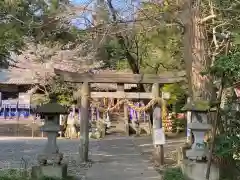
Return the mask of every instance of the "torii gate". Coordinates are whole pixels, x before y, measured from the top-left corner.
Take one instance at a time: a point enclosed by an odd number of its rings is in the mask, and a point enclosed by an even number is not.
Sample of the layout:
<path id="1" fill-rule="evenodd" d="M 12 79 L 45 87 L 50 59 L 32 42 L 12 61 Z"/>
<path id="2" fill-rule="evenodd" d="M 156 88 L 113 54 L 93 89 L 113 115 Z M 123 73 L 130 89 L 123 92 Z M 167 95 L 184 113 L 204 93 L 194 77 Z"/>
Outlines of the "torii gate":
<path id="1" fill-rule="evenodd" d="M 82 83 L 81 96 L 81 110 L 80 143 L 80 147 L 79 151 L 81 162 L 88 162 L 89 136 L 89 116 L 90 98 L 101 98 L 106 97 L 110 98 L 141 99 L 146 99 L 159 98 L 160 94 L 159 85 L 176 83 L 185 80 L 185 71 L 177 72 L 172 72 L 162 73 L 161 75 L 147 74 L 114 73 L 111 72 L 94 74 L 89 72 L 81 73 L 70 72 L 64 71 L 58 69 L 54 69 L 55 74 L 63 78 L 64 81 L 75 83 Z M 117 83 L 117 92 L 90 92 L 90 83 Z M 131 84 L 153 84 L 152 93 L 144 92 L 124 92 L 124 83 Z M 161 117 L 157 116 L 156 111 L 153 114 L 153 129 L 157 129 L 162 128 Z M 156 145 L 155 150 L 158 154 L 160 165 L 164 163 L 163 145 Z M 128 129 L 128 114 L 127 107 L 128 106 L 124 105 L 124 117 L 126 125 L 126 132 Z M 160 107 L 155 106 L 156 109 Z"/>

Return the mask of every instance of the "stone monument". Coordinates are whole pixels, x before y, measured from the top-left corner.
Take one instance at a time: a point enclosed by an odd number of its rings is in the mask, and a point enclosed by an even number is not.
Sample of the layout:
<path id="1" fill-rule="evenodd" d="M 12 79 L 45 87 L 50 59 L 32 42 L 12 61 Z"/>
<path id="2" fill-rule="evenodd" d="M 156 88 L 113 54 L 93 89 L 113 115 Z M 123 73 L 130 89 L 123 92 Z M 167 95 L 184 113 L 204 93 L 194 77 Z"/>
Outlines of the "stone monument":
<path id="1" fill-rule="evenodd" d="M 206 171 L 207 167 L 207 159 L 209 151 L 208 147 L 204 141 L 206 133 L 210 130 L 211 130 L 211 126 L 208 122 L 208 113 L 210 110 L 210 103 L 207 101 L 189 101 L 183 108 L 182 110 L 186 111 L 191 112 L 191 121 L 192 122 L 188 123 L 188 127 L 191 131 L 193 134 L 193 142 L 190 149 L 186 150 L 186 155 L 187 159 L 183 160 L 182 165 L 183 174 L 189 179 L 194 180 L 205 180 Z M 211 170 L 210 179 L 213 180 L 218 180 L 219 178 L 219 169 L 213 165 L 211 166 Z"/>
<path id="2" fill-rule="evenodd" d="M 43 105 L 36 110 L 36 112 L 43 115 L 45 119 L 45 123 L 41 128 L 41 130 L 47 133 L 47 142 L 45 147 L 42 153 L 38 155 L 37 161 L 38 159 L 39 166 L 36 166 L 32 167 L 32 178 L 39 179 L 43 177 L 64 178 L 67 176 L 67 166 L 66 164 L 62 164 L 61 162 L 63 158 L 63 154 L 59 152 L 59 149 L 56 142 L 58 134 L 59 130 L 60 132 L 60 127 L 59 122 L 60 114 L 66 114 L 69 112 L 64 107 L 52 100 L 47 104 Z"/>

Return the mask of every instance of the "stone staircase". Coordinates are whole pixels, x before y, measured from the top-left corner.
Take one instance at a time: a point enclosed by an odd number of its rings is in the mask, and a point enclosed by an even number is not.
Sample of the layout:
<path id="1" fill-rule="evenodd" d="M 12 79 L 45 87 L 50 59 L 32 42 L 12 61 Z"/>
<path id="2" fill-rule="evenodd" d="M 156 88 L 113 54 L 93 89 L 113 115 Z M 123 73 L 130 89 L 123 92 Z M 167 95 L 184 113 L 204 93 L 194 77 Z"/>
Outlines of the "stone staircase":
<path id="1" fill-rule="evenodd" d="M 125 131 L 124 114 L 125 113 L 121 111 L 119 112 L 115 112 L 110 114 L 111 123 L 111 127 L 109 131 L 109 133 L 113 133 L 126 134 Z M 140 134 L 150 134 L 149 122 L 146 118 L 144 123 L 144 118 L 145 117 L 141 116 L 140 121 L 139 128 L 140 126 Z M 136 134 L 137 129 L 135 125 L 131 122 L 129 122 L 129 128 L 130 134 Z"/>
<path id="2" fill-rule="evenodd" d="M 125 134 L 124 116 L 124 113 L 122 112 L 114 112 L 110 114 L 111 126 L 108 132 L 111 134 Z"/>

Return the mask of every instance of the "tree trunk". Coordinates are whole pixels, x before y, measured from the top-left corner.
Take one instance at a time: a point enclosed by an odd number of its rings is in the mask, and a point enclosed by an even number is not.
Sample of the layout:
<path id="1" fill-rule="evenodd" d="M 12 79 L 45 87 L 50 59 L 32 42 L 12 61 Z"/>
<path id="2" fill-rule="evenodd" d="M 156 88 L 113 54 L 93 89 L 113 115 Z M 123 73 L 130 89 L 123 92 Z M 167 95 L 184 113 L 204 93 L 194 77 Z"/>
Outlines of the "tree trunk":
<path id="1" fill-rule="evenodd" d="M 205 37 L 205 33 L 204 24 L 201 23 L 200 0 L 186 0 L 184 6 L 184 10 L 182 15 L 182 19 L 184 23 L 185 27 L 184 42 L 184 56 L 187 74 L 189 85 L 189 93 L 191 98 L 195 100 L 197 99 L 206 100 L 210 100 L 212 93 L 212 87 L 211 82 L 209 76 L 203 75 L 202 76 L 202 72 L 206 71 L 210 66 L 210 61 L 208 57 L 207 44 L 207 40 Z"/>
<path id="2" fill-rule="evenodd" d="M 199 98 L 207 100 L 210 100 L 211 96 L 211 87 L 210 80 L 208 76 L 201 76 L 202 72 L 206 71 L 210 66 L 207 49 L 206 44 L 207 39 L 205 38 L 204 25 L 199 23 L 200 17 L 199 3 L 195 5 L 197 6 L 193 9 L 192 15 L 193 19 L 192 27 L 193 26 L 192 38 L 193 38 L 192 54 L 193 58 L 192 67 L 192 77 L 193 93 L 193 97 L 194 99 Z"/>

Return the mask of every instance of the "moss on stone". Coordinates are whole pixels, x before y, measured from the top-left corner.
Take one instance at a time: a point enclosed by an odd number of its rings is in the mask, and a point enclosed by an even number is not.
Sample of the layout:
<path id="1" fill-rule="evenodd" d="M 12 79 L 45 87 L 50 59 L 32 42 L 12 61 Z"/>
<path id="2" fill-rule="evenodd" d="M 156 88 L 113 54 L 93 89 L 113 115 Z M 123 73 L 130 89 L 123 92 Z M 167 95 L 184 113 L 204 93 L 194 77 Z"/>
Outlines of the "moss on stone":
<path id="1" fill-rule="evenodd" d="M 63 106 L 59 104 L 54 102 L 55 103 L 50 102 L 50 103 L 45 104 L 41 106 L 38 109 L 37 107 L 36 113 L 45 114 L 67 114 L 68 112 L 67 108 L 66 108 Z"/>
<path id="2" fill-rule="evenodd" d="M 210 102 L 208 101 L 198 100 L 196 101 L 192 101 L 186 104 L 182 109 L 182 111 L 199 111 L 203 112 L 205 111 L 209 111 L 211 107 L 210 104 Z"/>

